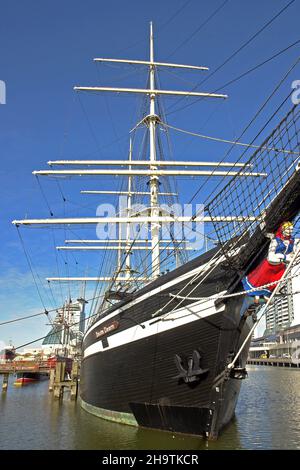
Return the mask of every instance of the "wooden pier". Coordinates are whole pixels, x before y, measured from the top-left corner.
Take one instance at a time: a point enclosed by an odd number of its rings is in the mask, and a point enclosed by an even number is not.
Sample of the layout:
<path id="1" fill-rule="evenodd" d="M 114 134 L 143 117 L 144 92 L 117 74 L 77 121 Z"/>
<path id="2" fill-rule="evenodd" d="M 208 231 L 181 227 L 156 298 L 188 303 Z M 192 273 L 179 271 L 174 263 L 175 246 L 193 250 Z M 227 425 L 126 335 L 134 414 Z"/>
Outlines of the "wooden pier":
<path id="1" fill-rule="evenodd" d="M 64 392 L 66 390 L 70 390 L 70 399 L 76 399 L 78 394 L 78 389 L 80 370 L 80 363 L 76 361 L 72 361 L 72 369 L 67 371 L 67 361 L 60 361 L 55 363 L 48 361 L 8 361 L 5 363 L 0 364 L 0 375 L 3 375 L 2 391 L 6 392 L 8 388 L 9 378 L 10 374 L 23 373 L 29 373 L 44 374 L 49 376 L 49 392 L 53 392 L 54 398 L 58 399 L 63 398 Z"/>
<path id="2" fill-rule="evenodd" d="M 53 393 L 54 398 L 58 399 L 62 399 L 64 394 L 64 390 L 69 390 L 71 400 L 75 400 L 78 394 L 79 374 L 79 370 L 80 370 L 78 362 L 73 362 L 72 368 L 70 376 L 66 379 L 66 362 L 57 363 L 55 369 L 51 370 L 50 374 L 49 391 Z"/>
<path id="3" fill-rule="evenodd" d="M 285 367 L 296 368 L 300 368 L 300 364 L 296 362 L 294 362 L 289 358 L 248 358 L 247 363 L 247 364 L 252 365 L 261 365 L 268 366 Z"/>

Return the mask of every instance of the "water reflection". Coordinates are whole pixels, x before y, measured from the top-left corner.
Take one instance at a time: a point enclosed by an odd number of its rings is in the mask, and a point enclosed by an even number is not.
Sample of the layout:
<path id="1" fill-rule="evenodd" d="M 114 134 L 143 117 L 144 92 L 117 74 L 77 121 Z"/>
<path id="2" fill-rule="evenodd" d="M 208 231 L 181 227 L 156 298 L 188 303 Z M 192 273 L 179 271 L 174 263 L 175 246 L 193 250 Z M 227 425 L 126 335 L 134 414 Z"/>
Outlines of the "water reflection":
<path id="1" fill-rule="evenodd" d="M 219 440 L 207 442 L 199 438 L 127 426 L 102 420 L 82 410 L 78 404 L 65 397 L 64 401 L 54 400 L 47 390 L 48 383 L 44 382 L 16 388 L 9 384 L 8 392 L 1 395 L 0 404 L 0 449 L 7 449 L 125 449 L 162 450 L 241 449 L 300 449 L 300 396 L 299 392 L 300 378 L 300 370 L 265 367 L 249 367 L 249 377 L 243 384 L 236 412 L 236 418 L 223 432 Z"/>
<path id="2" fill-rule="evenodd" d="M 237 412 L 237 421 L 243 448 L 272 449 L 300 449 L 300 373 L 299 369 L 292 369 L 261 366 L 249 368 L 250 374 L 250 380 L 243 385 Z"/>

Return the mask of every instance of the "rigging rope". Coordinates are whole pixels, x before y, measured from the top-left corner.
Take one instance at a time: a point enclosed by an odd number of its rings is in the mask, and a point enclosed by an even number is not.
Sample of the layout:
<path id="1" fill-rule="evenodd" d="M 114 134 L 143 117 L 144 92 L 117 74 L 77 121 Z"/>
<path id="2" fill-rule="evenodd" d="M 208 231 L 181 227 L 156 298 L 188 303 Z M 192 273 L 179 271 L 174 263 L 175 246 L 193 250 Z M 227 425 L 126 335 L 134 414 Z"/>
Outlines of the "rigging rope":
<path id="1" fill-rule="evenodd" d="M 272 92 L 269 96 L 264 102 L 246 127 L 240 135 L 237 140 L 239 141 L 240 139 L 253 123 L 257 118 L 262 111 L 288 76 L 292 71 L 300 60 L 300 57 L 299 57 L 280 81 L 275 87 Z M 263 127 L 259 131 L 251 142 L 251 145 L 258 137 L 272 120 L 279 111 L 290 97 L 291 92 L 287 96 L 271 116 Z M 208 176 L 189 201 L 190 205 L 200 191 L 210 179 Z M 220 163 L 220 164 L 224 162 L 225 158 L 226 158 L 235 146 L 233 144 L 226 153 Z M 248 150 L 248 147 L 242 154 L 237 161 L 238 163 Z M 205 198 L 207 199 L 203 202 L 207 202 L 210 197 L 212 197 L 213 191 Z M 216 187 L 220 186 L 221 182 L 225 180 L 226 174 L 217 185 Z M 197 212 L 192 218 L 191 216 L 191 221 L 197 216 Z M 171 242 L 164 247 L 165 249 L 170 246 Z M 150 256 L 149 252 L 146 256 Z M 166 256 L 169 257 L 171 253 Z"/>
<path id="2" fill-rule="evenodd" d="M 281 285 L 285 280 L 288 274 L 292 267 L 294 262 L 297 258 L 300 252 L 300 243 L 291 261 L 287 267 L 282 277 L 277 284 L 274 290 L 264 306 L 262 307 L 262 311 L 261 315 L 257 321 L 253 325 L 243 343 L 230 364 L 226 365 L 229 370 L 233 368 L 238 358 L 248 342 L 248 341 L 251 337 L 254 330 L 258 325 L 263 316 L 267 313 L 268 306 L 272 303 L 275 296 Z"/>
<path id="3" fill-rule="evenodd" d="M 240 197 L 237 193 L 232 191 L 232 188 L 230 188 L 229 194 L 230 195 L 226 194 L 226 201 L 227 205 L 235 207 L 236 203 L 239 203 L 239 197 Z M 252 192 L 250 196 L 249 189 L 246 191 L 245 190 L 241 191 L 242 195 L 245 199 L 243 207 L 247 207 L 247 199 L 251 199 L 253 191 Z M 224 215 L 224 200 L 222 203 L 217 199 L 215 202 L 214 208 L 217 209 L 222 212 L 222 215 Z M 215 226 L 215 230 L 218 235 L 218 230 L 225 230 L 233 224 L 223 224 L 221 228 L 222 229 L 217 229 L 219 228 Z M 273 189 L 278 191 L 277 184 L 272 180 L 272 184 Z M 256 222 L 248 223 L 248 230 L 256 224 L 258 223 Z M 222 190 L 219 194 L 219 198 L 223 198 L 224 196 L 224 190 Z M 268 159 L 267 166 L 270 164 L 272 169 L 272 163 Z M 283 138 L 280 134 L 280 142 L 282 143 L 283 142 Z M 291 136 L 288 133 L 287 135 L 290 143 Z M 173 298 L 165 305 L 168 305 L 175 298 Z M 154 313 L 156 314 L 161 313 L 161 309 Z M 200 279 L 200 283 L 195 287 L 197 287 L 204 281 Z M 228 182 L 229 188 L 232 181 L 236 181 L 236 179 L 232 180 L 231 179 L 231 183 L 229 183 Z M 216 215 L 215 212 L 210 212 L 211 215 Z M 262 160 L 259 156 L 258 159 L 259 163 Z M 269 139 L 266 139 L 267 140 L 263 143 L 263 147 L 268 140 Z M 183 290 L 188 284 L 189 286 L 189 281 L 184 287 Z M 277 171 L 276 174 L 276 178 L 278 174 L 278 172 Z M 275 131 L 271 134 L 272 137 L 273 135 Z M 273 178 L 275 178 L 275 175 L 272 175 Z M 257 151 L 254 155 L 254 157 L 257 153 Z M 286 162 L 287 166 L 289 162 Z M 260 214 L 262 210 L 262 208 L 261 207 Z M 272 142 L 273 144 L 274 140 L 274 138 Z M 237 182 L 239 183 L 237 184 L 243 184 L 241 183 Z M 298 147 L 296 146 L 295 150 Z M 274 160 L 274 157 L 271 158 Z M 230 203 L 228 200 L 229 197 Z M 282 106 L 281 104 L 279 108 Z M 292 111 L 290 111 L 289 115 Z M 285 117 L 286 121 L 287 117 Z M 296 141 L 297 143 L 297 139 L 296 137 Z M 282 175 L 283 179 L 284 175 Z M 262 191 L 262 187 L 260 190 Z M 274 145 L 271 146 L 274 147 Z M 294 150 L 294 148 L 291 149 Z M 272 119 L 273 115 L 271 118 Z M 251 158 L 250 161 L 251 163 Z M 255 196 L 255 191 L 254 194 Z M 225 212 L 226 214 L 226 209 Z M 220 236 L 219 239 L 220 241 Z M 228 236 L 226 239 L 227 240 Z"/>
<path id="4" fill-rule="evenodd" d="M 286 8 L 292 3 L 293 3 L 294 0 L 288 4 L 285 8 Z M 282 12 L 284 10 L 283 8 Z M 280 11 L 280 13 L 281 13 L 281 12 Z M 277 14 L 277 16 L 278 16 L 278 15 Z M 273 19 L 272 20 L 273 22 Z"/>
<path id="5" fill-rule="evenodd" d="M 167 56 L 167 60 L 168 59 L 172 56 L 183 46 L 193 38 L 213 17 L 217 15 L 217 14 L 226 4 L 230 0 L 225 0 L 214 12 L 210 14 L 208 18 L 202 23 L 201 23 L 199 27 L 194 31 L 181 43 Z"/>
<path id="6" fill-rule="evenodd" d="M 231 294 L 215 296 L 203 297 L 198 297 L 182 296 L 175 294 L 170 293 L 169 296 L 175 298 L 177 298 L 185 300 L 191 300 L 195 301 L 200 300 L 217 300 L 230 298 L 240 296 L 247 295 L 251 292 L 253 292 L 278 284 L 279 280 L 277 280 L 251 289 Z M 289 280 L 300 276 L 300 274 L 294 274 L 294 275 L 286 277 L 285 280 Z M 293 292 L 293 295 L 297 293 L 299 292 Z"/>
<path id="7" fill-rule="evenodd" d="M 188 294 L 190 294 L 199 286 L 201 282 L 206 279 L 209 274 L 215 269 L 216 265 L 212 264 L 216 261 L 216 259 L 221 253 L 221 249 L 219 249 L 215 254 L 209 261 L 206 266 L 206 270 L 203 272 L 202 270 L 194 275 L 192 279 L 188 280 L 188 282 L 183 286 L 179 292 L 179 294 L 187 287 L 192 284 L 203 274 L 204 274 L 204 278 L 200 280 L 200 281 L 192 291 Z M 162 308 L 160 308 L 154 313 L 151 315 L 154 317 L 162 313 L 165 308 L 175 299 L 171 298 Z M 168 314 L 173 313 L 174 309 L 178 307 L 178 305 L 175 305 L 175 306 L 171 312 L 168 312 Z M 181 305 L 182 301 L 180 301 L 179 305 Z M 211 269 L 208 271 L 207 273 L 207 269 Z"/>
<path id="8" fill-rule="evenodd" d="M 250 127 L 277 91 L 288 76 L 296 66 L 300 60 L 300 57 L 299 57 L 280 81 L 269 96 L 264 102 L 246 127 L 240 135 L 237 140 L 239 141 L 240 139 Z M 291 92 L 290 92 L 277 108 L 271 116 L 260 130 L 251 141 L 252 145 L 255 141 L 265 129 L 279 111 L 290 98 Z M 208 177 L 194 194 L 188 203 L 191 203 L 209 179 Z M 231 152 L 234 147 L 233 144 L 226 153 L 220 163 L 223 163 L 225 159 Z M 216 187 L 206 198 L 204 203 L 208 201 L 212 196 L 215 189 L 219 187 L 221 182 L 216 185 Z M 248 149 L 246 149 L 241 155 L 236 162 L 240 162 L 242 158 L 246 153 Z M 224 182 L 226 175 L 220 180 Z M 194 217 L 196 217 L 196 213 Z"/>
<path id="9" fill-rule="evenodd" d="M 53 217 L 54 214 L 53 211 L 52 211 L 49 203 L 45 193 L 43 189 L 39 178 L 37 174 L 36 176 L 36 180 L 38 184 L 39 188 L 43 198 L 48 209 L 51 217 Z"/>
<path id="10" fill-rule="evenodd" d="M 191 93 L 213 76 L 222 68 L 233 58 L 248 45 L 276 19 L 288 8 L 296 1 L 292 0 L 284 7 L 274 16 L 262 27 L 244 43 L 235 51 L 221 64 L 212 72 L 205 78 L 201 81 L 196 84 L 194 88 L 192 88 Z M 169 109 L 173 108 L 176 104 L 183 100 L 183 98 L 179 98 L 178 100 L 169 107 Z M 179 111 L 178 110 L 178 109 L 174 111 L 175 112 Z"/>
<path id="11" fill-rule="evenodd" d="M 38 285 L 35 274 L 34 273 L 32 264 L 28 253 L 25 246 L 24 241 L 22 237 L 20 232 L 19 227 L 17 227 L 17 231 L 20 241 L 24 253 L 34 282 L 39 298 L 44 309 L 44 313 L 47 313 L 48 311 L 46 308 L 45 304 L 41 295 Z"/>
<path id="12" fill-rule="evenodd" d="M 95 133 L 92 125 L 85 108 L 78 92 L 76 95 L 77 97 L 87 122 L 89 128 L 92 136 L 96 144 L 96 147 L 98 151 L 102 158 L 103 158 L 103 155 L 102 150 Z"/>
<path id="13" fill-rule="evenodd" d="M 43 315 L 45 314 L 45 312 L 41 312 L 36 314 L 11 320 L 3 322 L 0 323 L 0 326 L 5 324 L 23 320 L 26 319 L 34 317 L 34 316 Z M 23 347 L 27 346 L 45 338 L 47 335 L 44 336 L 36 339 L 32 341 L 25 344 L 23 344 L 15 348 L 15 349 L 19 349 Z M 93 317 L 98 316 L 98 312 L 96 314 L 88 316 L 86 320 L 88 321 L 89 319 Z M 294 258 L 295 261 L 300 249 L 300 245 Z M 55 308 L 57 309 L 49 310 L 49 312 L 57 311 L 60 307 Z M 87 299 L 87 301 L 94 300 L 94 296 L 93 298 Z M 211 298 L 206 298 L 206 300 L 210 300 L 213 298 L 209 297 Z M 74 323 L 74 325 L 81 323 L 79 322 L 81 321 Z M 289 277 L 287 277 L 284 281 L 289 279 Z M 57 332 L 63 331 L 63 327 L 62 329 Z M 282 278 L 279 282 L 283 281 L 283 279 Z M 236 356 L 235 360 L 236 360 L 238 356 Z M 255 325 L 257 326 L 258 321 Z M 239 354 L 242 351 L 240 350 Z M 259 322 L 261 318 L 262 317 L 260 317 Z M 300 275 L 299 273 L 298 276 Z"/>
<path id="14" fill-rule="evenodd" d="M 205 135 L 189 131 L 161 122 L 160 124 L 164 126 L 179 132 L 198 137 L 209 140 L 225 143 L 229 143 L 235 145 L 252 148 L 258 149 L 260 148 L 261 149 L 272 150 L 276 152 L 280 152 L 290 154 L 294 154 L 298 155 L 298 153 L 296 152 L 292 152 L 284 150 L 285 149 L 276 148 L 262 147 L 264 146 L 250 144 L 237 141 L 233 141 L 226 139 L 219 138 Z"/>
<path id="15" fill-rule="evenodd" d="M 295 105 L 260 147 L 246 163 L 252 165 L 253 171 L 262 172 L 266 170 L 268 174 L 263 180 L 244 183 L 241 178 L 234 178 L 230 180 L 207 206 L 208 213 L 212 216 L 213 223 L 219 242 L 223 248 L 223 253 L 231 266 L 238 271 L 244 262 L 244 258 L 248 258 L 254 255 L 260 242 L 267 232 L 273 232 L 278 228 L 273 224 L 279 224 L 282 218 L 290 217 L 282 203 L 275 198 L 282 193 L 282 197 L 286 204 L 294 204 L 297 197 L 296 188 L 291 195 L 287 193 L 287 188 L 283 194 L 282 192 L 289 181 L 297 183 L 297 169 L 300 161 L 298 136 L 300 132 L 300 112 Z M 218 225 L 213 221 L 219 215 L 227 215 L 229 210 L 231 214 L 239 214 L 243 217 L 246 208 L 246 213 L 255 217 L 255 221 L 249 221 L 245 216 L 235 227 L 231 222 Z M 291 158 L 282 158 L 282 155 L 265 149 L 265 147 L 276 147 L 279 142 L 282 147 L 293 151 L 295 156 Z M 234 260 L 235 248 L 246 234 L 252 237 L 248 242 L 243 254 Z M 259 220 L 263 221 L 263 226 Z"/>
<path id="16" fill-rule="evenodd" d="M 248 75 L 279 56 L 295 46 L 300 43 L 300 38 L 298 40 L 292 43 L 263 61 L 255 65 L 241 74 L 237 76 L 215 89 L 214 92 L 215 93 L 223 89 L 224 89 Z M 178 74 L 173 71 L 163 69 L 162 72 L 172 75 L 186 83 L 190 85 L 194 85 L 191 81 L 183 78 Z M 186 107 L 191 106 L 197 102 L 201 101 L 205 98 L 198 98 L 197 100 L 167 114 L 173 114 L 176 112 L 186 108 Z M 225 103 L 222 101 L 218 103 Z"/>
<path id="17" fill-rule="evenodd" d="M 45 335 L 29 342 L 21 345 L 14 348 L 15 350 L 23 348 L 29 345 L 37 342 L 38 341 L 45 339 L 48 335 L 49 334 Z M 97 312 L 96 314 L 88 316 L 86 319 L 87 322 L 90 318 L 92 318 L 99 314 Z M 56 333 L 59 333 L 63 331 L 64 330 L 64 326 L 63 328 L 56 330 Z M 73 326 L 77 325 L 81 323 L 81 320 L 77 322 L 74 322 L 72 326 Z M 90 300 L 92 300 L 91 298 Z"/>
<path id="18" fill-rule="evenodd" d="M 44 311 L 42 312 L 41 312 L 34 314 L 9 320 L 2 322 L 0 322 L 0 326 L 10 323 L 21 321 L 34 317 L 38 316 L 45 315 L 45 311 Z M 57 311 L 63 307 L 60 307 L 62 306 L 58 307 L 48 310 L 47 313 L 57 312 Z M 85 299 L 87 303 L 88 302 L 91 301 L 96 297 L 92 297 L 92 298 Z M 101 297 L 103 297 L 102 295 Z"/>

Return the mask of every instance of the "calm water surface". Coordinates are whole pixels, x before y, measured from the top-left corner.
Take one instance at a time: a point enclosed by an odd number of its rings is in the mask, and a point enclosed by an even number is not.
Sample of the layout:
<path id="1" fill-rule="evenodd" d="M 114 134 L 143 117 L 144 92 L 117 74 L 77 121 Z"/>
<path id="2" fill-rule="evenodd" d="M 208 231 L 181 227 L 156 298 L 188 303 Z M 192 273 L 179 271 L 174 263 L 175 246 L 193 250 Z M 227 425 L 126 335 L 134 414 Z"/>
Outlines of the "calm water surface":
<path id="1" fill-rule="evenodd" d="M 118 449 L 171 450 L 232 449 L 300 449 L 300 370 L 258 366 L 248 366 L 249 377 L 243 383 L 234 421 L 222 434 L 217 442 L 206 442 L 199 438 L 178 436 L 170 433 L 140 429 L 108 422 L 93 416 L 82 410 L 78 404 L 70 401 L 66 394 L 63 402 L 54 401 L 47 389 L 48 381 L 17 388 L 12 385 L 13 380 L 11 376 L 8 392 L 0 394 L 0 449 L 105 449 L 114 450 Z"/>

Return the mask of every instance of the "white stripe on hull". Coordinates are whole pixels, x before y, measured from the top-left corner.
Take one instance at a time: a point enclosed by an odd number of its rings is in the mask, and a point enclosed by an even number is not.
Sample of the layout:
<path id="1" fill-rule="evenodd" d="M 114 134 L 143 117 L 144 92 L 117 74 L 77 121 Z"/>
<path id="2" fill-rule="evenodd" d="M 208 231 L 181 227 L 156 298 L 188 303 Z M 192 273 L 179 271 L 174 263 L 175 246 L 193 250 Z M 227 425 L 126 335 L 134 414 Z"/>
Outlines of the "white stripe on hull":
<path id="1" fill-rule="evenodd" d="M 168 314 L 160 321 L 155 321 L 155 319 L 151 319 L 138 325 L 134 326 L 108 337 L 109 346 L 104 348 L 103 348 L 101 339 L 95 343 L 87 347 L 84 353 L 84 358 L 96 353 L 119 347 L 125 344 L 131 343 L 184 325 L 215 314 L 225 310 L 225 304 L 216 307 L 213 300 L 208 300 L 206 301 L 197 301 L 189 305 L 173 311 L 172 313 Z M 103 320 L 107 320 L 106 316 Z"/>
<path id="2" fill-rule="evenodd" d="M 121 312 L 123 312 L 135 305 L 136 305 L 146 299 L 160 293 L 161 292 L 203 271 L 205 271 L 207 265 L 210 261 L 188 272 L 183 275 L 168 282 L 156 288 L 149 292 L 148 292 L 134 300 L 128 303 L 122 307 L 117 309 L 110 314 L 100 319 L 94 324 L 89 328 L 85 334 L 84 338 L 100 325 L 113 317 Z M 216 265 L 222 262 L 224 258 L 223 256 L 216 260 Z"/>

